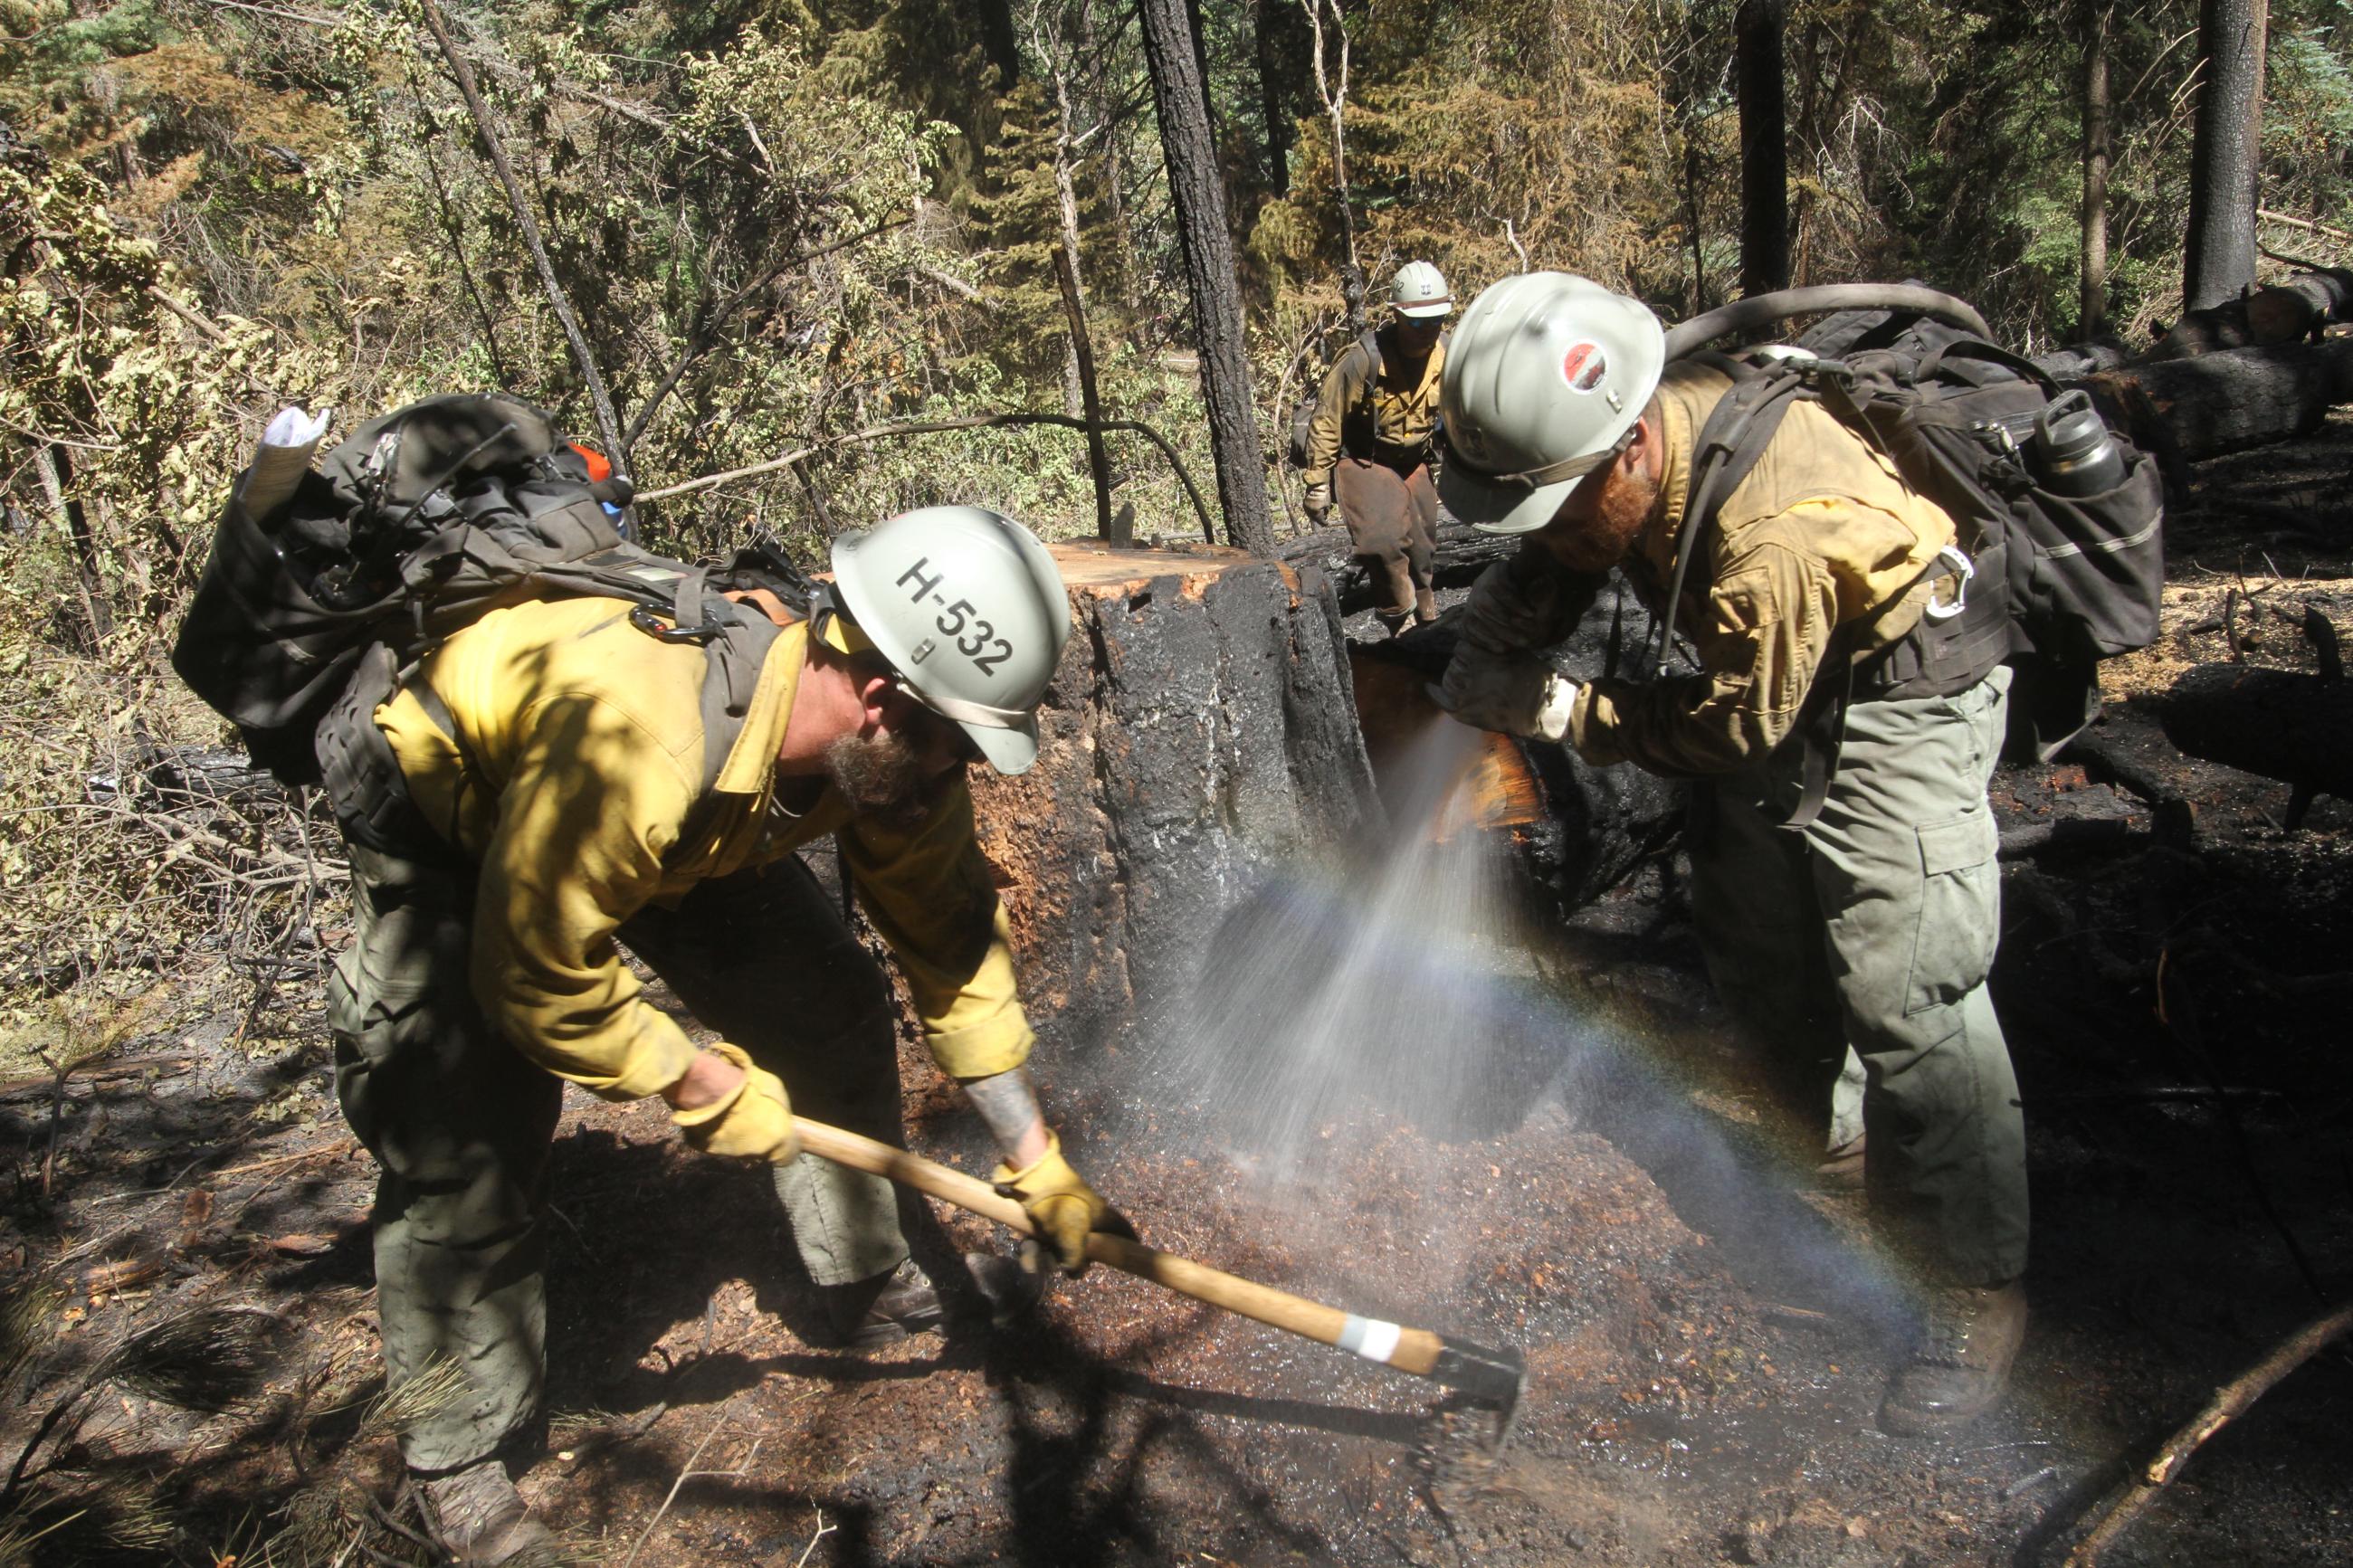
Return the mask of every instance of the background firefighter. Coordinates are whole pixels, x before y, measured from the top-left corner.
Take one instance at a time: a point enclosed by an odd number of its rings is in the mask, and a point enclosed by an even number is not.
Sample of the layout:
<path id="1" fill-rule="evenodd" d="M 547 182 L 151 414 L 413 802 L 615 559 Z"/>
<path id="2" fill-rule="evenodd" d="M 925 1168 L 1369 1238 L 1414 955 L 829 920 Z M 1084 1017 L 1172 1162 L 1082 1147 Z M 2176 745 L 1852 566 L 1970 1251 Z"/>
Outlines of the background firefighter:
<path id="1" fill-rule="evenodd" d="M 1440 500 L 1430 476 L 1445 351 L 1441 325 L 1453 308 L 1446 280 L 1430 263 L 1415 261 L 1401 266 L 1391 283 L 1391 321 L 1345 349 L 1326 375 L 1309 432 L 1305 507 L 1312 523 L 1324 524 L 1335 495 L 1355 551 L 1371 573 L 1377 616 L 1392 632 L 1437 618 L 1432 588 L 1434 527 Z"/>
<path id="2" fill-rule="evenodd" d="M 2012 1066 L 1986 985 L 1999 932 L 1996 834 L 1985 788 L 2001 742 L 2010 671 L 1989 659 L 1932 690 L 1903 655 L 1945 622 L 1923 610 L 1955 600 L 1953 519 L 1903 482 L 1892 463 L 1818 404 L 1797 404 L 1695 542 L 1681 617 L 1699 650 L 1698 672 L 1642 681 L 1566 679 L 1540 656 L 1569 633 L 1612 566 L 1662 613 L 1683 532 L 1697 432 L 1731 384 L 1722 372 L 1687 362 L 1663 366 L 1663 330 L 1647 308 L 1582 278 L 1538 272 L 1494 285 L 1464 314 L 1445 374 L 1449 509 L 1485 531 L 1530 538 L 1476 584 L 1443 690 L 1463 721 L 1571 744 L 1594 765 L 1624 762 L 1698 781 L 1690 835 L 1694 915 L 1715 984 L 1818 1128 L 1850 1045 L 1864 1064 L 1865 1180 L 1875 1226 L 1914 1252 L 1926 1280 L 1919 1337 L 1882 1405 L 1883 1427 L 1915 1435 L 1973 1418 L 2000 1396 L 2024 1329 L 2028 1215 L 2023 1125 Z"/>

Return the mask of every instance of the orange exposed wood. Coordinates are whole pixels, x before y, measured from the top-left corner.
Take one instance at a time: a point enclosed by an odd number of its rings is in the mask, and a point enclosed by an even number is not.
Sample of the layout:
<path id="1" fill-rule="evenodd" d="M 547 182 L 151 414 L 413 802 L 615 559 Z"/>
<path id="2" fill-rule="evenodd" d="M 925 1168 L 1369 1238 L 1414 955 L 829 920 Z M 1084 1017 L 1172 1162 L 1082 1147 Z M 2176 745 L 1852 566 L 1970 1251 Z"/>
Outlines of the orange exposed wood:
<path id="1" fill-rule="evenodd" d="M 1546 796 L 1541 782 L 1516 742 L 1504 735 L 1486 734 L 1470 763 L 1468 782 L 1437 826 L 1432 836 L 1442 840 L 1465 828 L 1486 830 L 1536 823 L 1546 815 Z M 1426 677 L 1406 665 L 1351 654 L 1357 712 L 1376 779 L 1384 778 L 1408 745 L 1440 718 L 1441 710 L 1426 690 Z"/>

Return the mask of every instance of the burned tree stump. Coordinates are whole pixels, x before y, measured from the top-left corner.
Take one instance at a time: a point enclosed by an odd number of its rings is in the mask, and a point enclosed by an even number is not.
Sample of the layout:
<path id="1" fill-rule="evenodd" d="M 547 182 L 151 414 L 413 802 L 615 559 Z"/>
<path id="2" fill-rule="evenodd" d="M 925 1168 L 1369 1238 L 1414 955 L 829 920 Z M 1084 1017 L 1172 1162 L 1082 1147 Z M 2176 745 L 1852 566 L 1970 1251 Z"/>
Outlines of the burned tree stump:
<path id="1" fill-rule="evenodd" d="M 2205 664 L 2189 670 L 2176 681 L 2161 710 L 2166 736 L 2184 752 L 2290 784 L 2292 793 L 2284 826 L 2296 828 L 2316 794 L 2353 800 L 2353 685 L 2340 677 L 2232 664 Z"/>
<path id="2" fill-rule="evenodd" d="M 1026 1000 L 1041 1032 L 1068 1048 L 1110 1041 L 1195 980 L 1219 920 L 1263 872 L 1377 828 L 1382 819 L 1356 720 L 1337 608 L 1326 577 L 1219 547 L 1148 552 L 1070 542 L 1053 547 L 1071 598 L 1076 628 L 1040 710 L 1041 748 L 1036 767 L 1017 778 L 974 773 L 981 837 L 1011 912 Z"/>

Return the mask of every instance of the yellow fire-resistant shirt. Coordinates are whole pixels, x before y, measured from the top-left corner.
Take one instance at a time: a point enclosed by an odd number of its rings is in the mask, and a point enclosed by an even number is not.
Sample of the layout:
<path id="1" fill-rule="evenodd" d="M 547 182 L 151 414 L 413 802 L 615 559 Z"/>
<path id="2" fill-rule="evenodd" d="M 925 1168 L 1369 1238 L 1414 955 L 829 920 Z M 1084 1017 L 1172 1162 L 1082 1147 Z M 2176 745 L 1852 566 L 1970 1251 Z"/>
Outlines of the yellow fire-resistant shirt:
<path id="1" fill-rule="evenodd" d="M 1370 401 L 1372 419 L 1371 438 L 1380 446 L 1411 449 L 1429 441 L 1437 425 L 1445 343 L 1436 343 L 1419 367 L 1405 363 L 1390 328 L 1383 327 L 1378 333 L 1382 366 L 1377 382 L 1373 376 L 1371 358 L 1360 339 L 1348 344 L 1327 374 L 1311 425 L 1304 479 L 1309 484 L 1329 482 L 1333 468 L 1343 455 L 1370 459 L 1374 450 L 1344 451 L 1344 440 L 1351 431 L 1343 426 Z"/>
<path id="2" fill-rule="evenodd" d="M 902 834 L 854 816 L 831 784 L 797 817 L 777 805 L 774 765 L 803 667 L 807 624 L 785 627 L 765 656 L 746 719 L 717 780 L 715 805 L 696 811 L 705 765 L 701 700 L 706 656 L 694 644 L 663 644 L 629 625 L 628 604 L 598 597 L 527 603 L 494 612 L 452 637 L 420 670 L 461 733 L 447 735 L 406 689 L 375 712 L 425 819 L 480 867 L 470 953 L 474 992 L 494 1025 L 534 1062 L 609 1100 L 652 1095 L 681 1079 L 696 1051 L 677 1025 L 648 1002 L 615 948 L 615 931 L 647 902 L 676 900 L 698 881 L 775 860 L 823 835 L 838 833 L 862 905 L 902 965 L 934 1056 L 945 1072 L 968 1079 L 1007 1070 L 1025 1061 L 1034 1038 L 1018 998 L 1006 917 L 975 837 L 972 799 L 957 782 L 918 829 Z"/>
<path id="3" fill-rule="evenodd" d="M 1726 498 L 1688 574 L 1676 627 L 1693 637 L 1703 666 L 1696 675 L 1637 682 L 1599 679 L 1582 688 L 1570 715 L 1567 738 L 1588 762 L 1600 765 L 1627 761 L 1669 775 L 1733 772 L 1758 763 L 1791 731 L 1836 628 L 1853 623 L 1847 649 L 1859 655 L 1884 647 L 1914 628 L 1936 583 L 1928 574 L 1942 547 L 1957 539 L 1949 514 L 1905 485 L 1892 462 L 1816 404 L 1793 405 L 1753 470 Z M 1720 372 L 1685 363 L 1669 367 L 1656 398 L 1665 437 L 1660 501 L 1622 568 L 1647 603 L 1662 614 L 1682 530 L 1698 430 L 1731 383 Z"/>

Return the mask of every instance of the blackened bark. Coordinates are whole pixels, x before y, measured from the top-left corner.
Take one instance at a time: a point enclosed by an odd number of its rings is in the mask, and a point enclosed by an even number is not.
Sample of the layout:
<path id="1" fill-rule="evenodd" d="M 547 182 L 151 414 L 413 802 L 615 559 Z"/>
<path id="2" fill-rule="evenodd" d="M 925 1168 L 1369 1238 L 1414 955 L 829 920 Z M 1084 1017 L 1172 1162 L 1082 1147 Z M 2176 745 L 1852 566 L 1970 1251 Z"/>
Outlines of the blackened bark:
<path id="1" fill-rule="evenodd" d="M 2267 0 L 2203 0 L 2200 33 L 2200 93 L 2193 143 L 2190 198 L 2185 252 L 2184 300 L 2189 310 L 2205 310 L 2239 295 L 2254 282 L 2256 257 L 2254 222 L 2257 191 L 2260 120 L 2267 29 Z"/>
<path id="2" fill-rule="evenodd" d="M 2317 792 L 2353 800 L 2353 683 L 2324 675 L 2232 664 L 2198 665 L 2179 678 L 2162 705 L 2161 717 L 2167 738 L 2186 753 L 2291 784 L 2300 798 Z"/>
<path id="3" fill-rule="evenodd" d="M 1006 898 L 1031 1019 L 1053 1046 L 1066 1052 L 1098 1051 L 1192 991 L 1226 917 L 1267 872 L 1301 858 L 1323 860 L 1382 821 L 1354 707 L 1345 647 L 1329 587 L 1317 574 L 1215 547 L 1181 552 L 1116 551 L 1068 542 L 1052 547 L 1070 590 L 1077 628 L 1039 710 L 1042 743 L 1036 767 L 1013 779 L 977 770 L 972 783 L 982 842 Z"/>
<path id="4" fill-rule="evenodd" d="M 1198 45 L 1185 0 L 1139 0 L 1143 31 L 1186 269 L 1195 310 L 1201 374 L 1228 538 L 1240 547 L 1264 556 L 1273 549 L 1260 437 L 1244 342 L 1241 308 L 1222 184 L 1208 121 Z"/>
<path id="5" fill-rule="evenodd" d="M 1742 0 L 1736 20 L 1736 70 L 1742 160 L 1742 291 L 1753 296 L 1789 286 L 1786 105 L 1783 56 L 1786 0 Z"/>
<path id="6" fill-rule="evenodd" d="M 2300 275 L 2257 290 L 2242 300 L 2234 296 L 2213 307 L 2186 314 L 2145 358 L 2150 362 L 2251 346 L 2277 346 L 2294 343 L 2325 323 L 2353 319 L 2353 270 L 2335 268 Z"/>
<path id="7" fill-rule="evenodd" d="M 2309 434 L 2325 423 L 2332 407 L 2353 402 L 2353 339 L 2320 344 L 2231 350 L 2171 360 L 2138 363 L 2089 378 L 2085 385 L 2117 395 L 2116 405 L 2149 411 L 2130 421 L 2132 437 L 2145 447 L 2170 443 L 2182 459 L 2192 461 Z"/>

